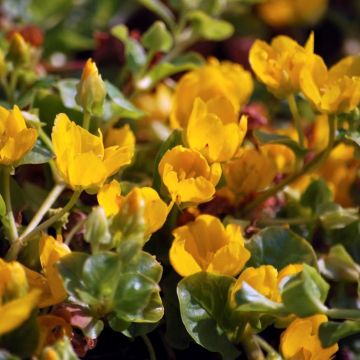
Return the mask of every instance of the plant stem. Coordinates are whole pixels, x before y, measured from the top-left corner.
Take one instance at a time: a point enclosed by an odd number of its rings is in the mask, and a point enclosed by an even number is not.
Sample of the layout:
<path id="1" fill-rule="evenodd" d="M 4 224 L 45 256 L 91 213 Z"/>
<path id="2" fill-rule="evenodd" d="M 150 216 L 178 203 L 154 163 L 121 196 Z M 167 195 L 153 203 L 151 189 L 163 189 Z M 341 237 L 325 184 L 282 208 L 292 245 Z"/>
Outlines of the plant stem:
<path id="1" fill-rule="evenodd" d="M 22 239 L 28 235 L 32 230 L 36 228 L 43 218 L 44 216 L 48 211 L 60 195 L 64 189 L 65 188 L 65 184 L 64 183 L 60 183 L 55 185 L 34 216 L 20 237 Z"/>
<path id="2" fill-rule="evenodd" d="M 71 230 L 68 234 L 64 242 L 67 245 L 69 245 L 71 241 L 74 236 L 82 226 L 86 223 L 87 219 L 88 218 L 83 218 L 85 219 L 80 220 Z"/>
<path id="3" fill-rule="evenodd" d="M 281 357 L 277 351 L 266 341 L 264 339 L 257 335 L 254 335 L 254 337 L 256 341 L 262 349 L 266 351 L 270 356 L 277 356 L 280 360 L 281 358 Z"/>
<path id="4" fill-rule="evenodd" d="M 147 336 L 146 335 L 142 335 L 144 336 L 141 336 L 145 344 L 149 354 L 150 360 L 154 360 L 158 359 L 156 357 L 155 351 L 151 342 Z"/>
<path id="5" fill-rule="evenodd" d="M 6 208 L 6 216 L 9 222 L 9 228 L 5 227 L 7 231 L 7 235 L 11 243 L 14 243 L 18 237 L 18 233 L 16 224 L 12 208 L 11 198 L 10 185 L 10 167 L 4 167 L 3 172 L 3 182 L 4 200 Z"/>
<path id="6" fill-rule="evenodd" d="M 36 227 L 34 229 L 24 236 L 22 236 L 15 240 L 11 246 L 6 256 L 6 260 L 15 260 L 22 248 L 31 237 L 37 233 L 47 228 L 54 223 L 59 219 L 75 205 L 82 191 L 75 191 L 69 201 L 61 210 L 45 221 Z"/>
<path id="7" fill-rule="evenodd" d="M 288 218 L 290 219 L 282 218 L 277 218 L 273 219 L 260 219 L 255 222 L 259 226 L 263 226 L 282 225 L 286 224 L 291 225 L 299 225 L 312 223 L 317 220 L 315 219 L 317 218 Z"/>
<path id="8" fill-rule="evenodd" d="M 85 110 L 84 111 L 83 118 L 83 122 L 82 127 L 87 130 L 89 130 L 90 124 L 91 116 L 90 112 L 89 112 Z"/>
<path id="9" fill-rule="evenodd" d="M 329 116 L 329 138 L 327 147 L 299 170 L 290 175 L 268 190 L 263 192 L 250 203 L 241 210 L 241 216 L 247 214 L 258 207 L 261 204 L 270 197 L 274 195 L 279 191 L 289 184 L 296 180 L 302 176 L 312 171 L 318 167 L 322 163 L 326 160 L 330 153 L 333 148 L 335 142 L 336 128 L 336 116 Z"/>
<path id="10" fill-rule="evenodd" d="M 301 122 L 301 118 L 299 113 L 296 101 L 294 94 L 291 94 L 288 98 L 288 102 L 289 106 L 294 122 L 295 127 L 297 131 L 299 139 L 299 144 L 303 149 L 305 145 L 305 143 L 304 135 Z"/>
<path id="11" fill-rule="evenodd" d="M 15 97 L 16 86 L 18 81 L 18 72 L 15 68 L 11 73 L 10 75 L 10 79 L 8 89 L 8 100 L 11 105 L 14 103 Z"/>
<path id="12" fill-rule="evenodd" d="M 248 359 L 249 360 L 265 360 L 264 354 L 263 353 L 260 347 L 258 341 L 257 343 L 256 338 L 252 332 L 251 327 L 247 326 L 241 339 L 240 342 L 245 352 Z"/>
<path id="13" fill-rule="evenodd" d="M 356 320 L 360 320 L 360 309 L 339 309 L 333 308 L 335 309 L 329 309 L 326 311 L 326 315 L 334 319 L 343 319 Z"/>

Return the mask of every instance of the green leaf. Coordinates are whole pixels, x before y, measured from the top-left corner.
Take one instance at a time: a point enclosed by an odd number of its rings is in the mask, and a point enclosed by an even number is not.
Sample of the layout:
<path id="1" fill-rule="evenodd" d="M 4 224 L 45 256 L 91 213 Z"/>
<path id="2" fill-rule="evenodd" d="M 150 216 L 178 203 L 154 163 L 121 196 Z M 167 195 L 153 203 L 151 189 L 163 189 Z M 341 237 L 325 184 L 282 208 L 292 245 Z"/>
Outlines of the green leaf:
<path id="1" fill-rule="evenodd" d="M 187 17 L 192 24 L 194 33 L 203 38 L 207 40 L 211 40 L 218 41 L 224 40 L 230 37 L 234 32 L 234 28 L 232 24 L 224 20 L 219 20 L 211 17 L 202 11 L 198 10 L 194 10 L 189 13 Z"/>
<path id="2" fill-rule="evenodd" d="M 51 159 L 53 158 L 53 155 L 44 147 L 38 142 L 37 142 L 30 152 L 27 153 L 18 164 L 17 166 L 19 166 L 27 164 L 42 164 L 46 163 Z"/>
<path id="3" fill-rule="evenodd" d="M 125 118 L 130 118 L 135 119 L 143 117 L 146 114 L 141 110 L 139 109 L 135 106 L 128 100 L 124 96 L 119 89 L 109 82 L 105 80 L 105 85 L 107 93 L 110 98 L 119 108 L 118 115 Z"/>
<path id="4" fill-rule="evenodd" d="M 105 303 L 111 300 L 115 288 L 117 283 L 117 279 L 121 270 L 121 265 L 119 255 L 109 252 L 102 252 L 88 257 L 83 266 L 82 279 L 86 288 L 86 291 L 96 298 L 101 302 Z"/>
<path id="5" fill-rule="evenodd" d="M 61 276 L 63 280 L 65 288 L 70 295 L 79 300 L 79 291 L 84 291 L 84 286 L 81 281 L 82 277 L 82 272 L 85 261 L 90 257 L 89 255 L 84 253 L 78 252 L 73 252 L 65 256 L 60 259 L 57 265 Z"/>
<path id="6" fill-rule="evenodd" d="M 318 262 L 320 271 L 324 276 L 333 281 L 339 281 L 358 282 L 360 275 L 360 267 L 352 258 L 346 250 L 343 245 L 339 244 L 332 247 L 331 248 L 328 254 L 323 256 Z"/>
<path id="7" fill-rule="evenodd" d="M 254 136 L 257 141 L 262 145 L 267 144 L 280 144 L 286 146 L 292 150 L 295 154 L 298 157 L 302 157 L 307 153 L 306 149 L 301 147 L 297 142 L 293 140 L 289 137 L 288 136 L 274 133 L 270 133 L 259 130 L 255 130 L 254 132 Z"/>
<path id="8" fill-rule="evenodd" d="M 157 293 L 159 289 L 156 283 L 143 275 L 135 273 L 127 273 L 120 276 L 114 293 L 113 304 L 113 308 L 118 318 L 131 322 L 136 321 L 144 321 L 144 311 L 149 303 L 153 293 Z"/>
<path id="9" fill-rule="evenodd" d="M 125 43 L 128 39 L 128 28 L 124 25 L 120 24 L 122 25 L 117 25 L 111 28 L 111 34 L 115 37 L 121 41 Z"/>
<path id="10" fill-rule="evenodd" d="M 339 229 L 343 228 L 359 219 L 358 208 L 344 208 L 340 205 L 336 203 L 327 203 L 319 206 L 317 210 L 320 220 L 324 228 L 328 230 Z"/>
<path id="11" fill-rule="evenodd" d="M 147 277 L 157 283 L 160 281 L 162 274 L 162 267 L 160 263 L 156 261 L 156 257 L 144 251 L 141 251 L 138 256 L 134 257 L 131 262 L 128 262 L 125 266 L 126 272 L 134 272 L 136 271 L 141 274 Z"/>
<path id="12" fill-rule="evenodd" d="M 305 263 L 317 267 L 317 261 L 315 253 L 310 244 L 303 238 L 296 234 L 292 231 L 283 227 L 277 226 L 268 227 L 256 234 L 247 242 L 246 246 L 251 253 L 251 257 L 246 265 L 249 266 L 258 267 L 262 265 L 272 265 L 279 270 L 290 264 L 301 263 Z"/>
<path id="13" fill-rule="evenodd" d="M 179 282 L 177 290 L 180 306 L 181 318 L 188 332 L 195 341 L 195 342 L 204 347 L 209 351 L 218 352 L 226 359 L 234 359 L 240 354 L 235 346 L 228 340 L 224 327 L 224 317 L 226 317 L 224 310 L 227 304 L 228 290 L 235 280 L 231 277 L 212 274 L 204 272 L 200 272 L 185 278 Z"/>
<path id="14" fill-rule="evenodd" d="M 142 78 L 138 81 L 136 85 L 138 89 L 146 90 L 150 89 L 163 79 L 173 75 L 180 72 L 196 69 L 203 64 L 203 60 L 201 56 L 195 53 L 190 53 L 180 56 L 176 58 L 171 62 L 164 62 L 157 64 L 151 68 L 149 72 Z"/>
<path id="15" fill-rule="evenodd" d="M 141 41 L 144 47 L 154 52 L 159 52 L 157 51 L 165 52 L 169 51 L 173 44 L 173 39 L 171 34 L 166 28 L 165 24 L 161 21 L 157 21 L 142 35 Z"/>
<path id="16" fill-rule="evenodd" d="M 291 277 L 283 286 L 281 294 L 284 305 L 288 311 L 302 317 L 306 317 L 325 312 L 326 308 L 324 304 L 330 287 L 317 271 L 317 270 L 305 264 L 304 264 L 301 272 Z"/>
<path id="17" fill-rule="evenodd" d="M 248 313 L 254 312 L 265 313 L 271 313 L 275 314 L 279 311 L 283 311 L 283 305 L 270 300 L 258 292 L 248 284 L 244 282 L 240 290 L 235 293 L 235 299 L 237 304 L 236 311 Z"/>
<path id="18" fill-rule="evenodd" d="M 300 201 L 302 205 L 306 207 L 310 207 L 315 214 L 320 205 L 333 201 L 333 197 L 332 193 L 327 184 L 323 179 L 319 178 L 312 181 L 306 189 L 302 195 Z"/>
<path id="19" fill-rule="evenodd" d="M 172 13 L 166 5 L 162 2 L 158 0 L 139 0 L 140 4 L 141 4 L 152 12 L 160 17 L 170 28 L 174 28 L 175 24 L 174 19 L 174 17 Z"/>
<path id="20" fill-rule="evenodd" d="M 330 346 L 336 343 L 340 340 L 351 335 L 360 333 L 360 321 L 354 321 L 334 322 L 331 321 L 320 324 L 319 335 L 323 347 L 325 348 Z"/>
<path id="21" fill-rule="evenodd" d="M 1 194 L 0 195 L 0 217 L 4 217 L 6 213 L 6 205 L 4 200 Z"/>
<path id="22" fill-rule="evenodd" d="M 173 131 L 166 141 L 162 144 L 155 158 L 154 167 L 153 178 L 153 182 L 152 187 L 158 192 L 160 192 L 161 188 L 162 182 L 158 169 L 159 164 L 162 158 L 167 151 L 178 145 L 182 144 L 182 131 L 178 129 Z"/>
<path id="23" fill-rule="evenodd" d="M 121 332 L 125 330 L 129 327 L 131 323 L 122 319 L 118 318 L 115 313 L 114 314 L 110 314 L 108 317 L 108 321 L 111 328 L 116 331 Z"/>
<path id="24" fill-rule="evenodd" d="M 133 323 L 125 330 L 121 332 L 126 336 L 130 338 L 134 338 L 139 336 L 143 336 L 153 331 L 158 325 L 158 323 Z"/>
<path id="25" fill-rule="evenodd" d="M 59 80 L 56 85 L 59 91 L 61 99 L 65 107 L 72 109 L 76 109 L 79 110 L 82 108 L 76 104 L 75 98 L 77 93 L 77 88 L 76 88 L 80 80 L 76 79 L 65 79 L 63 80 Z"/>

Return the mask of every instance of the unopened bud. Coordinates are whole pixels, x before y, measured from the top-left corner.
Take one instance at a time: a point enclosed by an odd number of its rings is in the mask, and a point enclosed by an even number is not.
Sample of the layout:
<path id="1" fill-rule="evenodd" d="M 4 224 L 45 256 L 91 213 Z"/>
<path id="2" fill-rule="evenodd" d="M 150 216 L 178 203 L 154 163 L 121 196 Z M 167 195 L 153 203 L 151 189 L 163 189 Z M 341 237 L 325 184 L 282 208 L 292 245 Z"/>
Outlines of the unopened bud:
<path id="1" fill-rule="evenodd" d="M 28 64 L 30 60 L 30 48 L 20 33 L 16 32 L 12 36 L 10 40 L 9 52 L 8 53 L 9 60 L 13 62 L 15 66 L 24 65 Z"/>
<path id="2" fill-rule="evenodd" d="M 77 104 L 83 108 L 85 112 L 89 112 L 91 114 L 101 116 L 103 109 L 103 105 L 106 94 L 106 91 L 104 83 L 98 71 L 96 64 L 91 60 L 93 59 L 88 59 L 83 70 L 82 76 L 77 88 L 76 100 Z"/>

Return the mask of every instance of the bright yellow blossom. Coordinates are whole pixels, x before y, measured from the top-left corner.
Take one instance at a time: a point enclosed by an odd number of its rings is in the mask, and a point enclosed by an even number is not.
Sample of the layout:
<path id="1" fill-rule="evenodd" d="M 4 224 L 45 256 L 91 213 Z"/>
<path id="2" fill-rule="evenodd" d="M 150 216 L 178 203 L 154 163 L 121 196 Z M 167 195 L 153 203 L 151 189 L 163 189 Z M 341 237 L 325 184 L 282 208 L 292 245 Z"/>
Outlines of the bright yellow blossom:
<path id="1" fill-rule="evenodd" d="M 196 98 L 195 100 L 186 131 L 186 136 L 189 147 L 202 153 L 210 163 L 217 162 L 222 162 L 230 160 L 235 154 L 244 139 L 247 129 L 247 117 L 243 116 L 239 122 L 238 117 L 232 104 L 226 97 L 218 97 L 210 99 L 206 104 L 201 98 Z"/>
<path id="2" fill-rule="evenodd" d="M 281 302 L 280 286 L 283 279 L 288 276 L 294 275 L 302 270 L 302 264 L 289 264 L 279 272 L 276 268 L 271 265 L 263 265 L 257 268 L 251 267 L 245 269 L 240 275 L 232 287 L 230 296 L 232 302 L 236 293 L 242 288 L 242 284 L 245 282 L 258 292 L 270 300 L 277 302 Z"/>
<path id="3" fill-rule="evenodd" d="M 229 62 L 220 62 L 212 57 L 206 65 L 198 69 L 192 71 L 184 75 L 178 83 L 174 94 L 172 110 L 170 117 L 170 121 L 173 128 L 186 127 L 192 110 L 195 99 L 199 97 L 205 102 L 215 97 L 222 96 L 227 97 L 232 104 L 237 114 L 241 106 L 247 102 L 253 90 L 253 83 L 251 75 L 248 71 L 244 70 L 241 65 Z"/>
<path id="4" fill-rule="evenodd" d="M 322 347 L 318 334 L 320 325 L 328 321 L 327 316 L 321 314 L 308 317 L 295 319 L 282 334 L 280 340 L 280 347 L 283 357 L 287 360 L 330 360 L 338 350 L 338 345 L 335 344 L 327 348 Z"/>
<path id="5" fill-rule="evenodd" d="M 136 106 L 148 114 L 143 118 L 139 120 L 143 123 L 150 123 L 154 121 L 165 122 L 168 118 L 170 114 L 172 101 L 172 92 L 170 88 L 164 84 L 160 83 L 155 89 L 154 93 L 142 93 L 135 97 L 134 101 L 133 101 Z"/>
<path id="6" fill-rule="evenodd" d="M 323 60 L 318 56 L 316 56 L 316 61 L 311 62 L 301 70 L 300 77 L 300 84 L 301 90 L 305 96 L 312 104 L 316 109 L 323 113 L 330 114 L 349 112 L 353 110 L 360 103 L 360 57 L 348 57 L 335 64 L 332 68 L 328 69 Z"/>
<path id="7" fill-rule="evenodd" d="M 182 276 L 187 276 L 200 271 L 204 271 L 233 276 L 238 274 L 250 257 L 250 253 L 245 247 L 240 227 L 234 224 L 230 224 L 225 227 L 218 218 L 210 215 L 200 215 L 192 222 L 177 228 L 172 232 L 175 238 L 172 244 L 169 255 L 171 264 L 178 273 Z"/>
<path id="8" fill-rule="evenodd" d="M 28 292 L 28 286 L 24 270 L 21 264 L 16 261 L 7 263 L 0 258 L 0 336 L 15 329 L 28 319 L 32 311 L 36 306 L 38 302 L 40 294 L 40 291 L 35 289 Z"/>
<path id="9" fill-rule="evenodd" d="M 108 216 L 114 216 L 120 211 L 123 206 L 128 206 L 128 203 L 133 196 L 134 191 L 138 191 L 141 199 L 144 201 L 144 218 L 146 226 L 145 233 L 146 236 L 150 235 L 162 227 L 166 219 L 168 211 L 166 203 L 161 199 L 156 191 L 149 187 L 135 188 L 129 192 L 128 196 L 121 196 L 120 183 L 114 180 L 112 182 L 103 186 L 98 193 L 97 198 L 100 206 L 104 208 L 105 214 Z"/>
<path id="10" fill-rule="evenodd" d="M 269 24 L 273 26 L 285 26 L 300 23 L 312 24 L 317 22 L 325 12 L 328 4 L 328 0 L 313 0 L 309 1 L 303 0 L 267 0 L 260 4 L 258 8 L 260 16 Z"/>
<path id="11" fill-rule="evenodd" d="M 313 59 L 314 37 L 312 32 L 307 41 L 305 47 L 300 46 L 297 42 L 286 36 L 277 36 L 272 40 L 270 45 L 262 40 L 256 40 L 251 49 L 249 55 L 249 60 L 253 70 L 261 82 L 267 86 L 268 90 L 278 97 L 286 97 L 298 91 L 300 87 L 299 82 L 299 76 L 303 67 L 308 65 Z"/>
<path id="12" fill-rule="evenodd" d="M 77 87 L 76 101 L 85 111 L 95 115 L 101 115 L 103 103 L 106 95 L 106 91 L 104 83 L 98 71 L 96 64 L 89 58 L 86 63 L 82 73 L 81 79 Z"/>
<path id="13" fill-rule="evenodd" d="M 230 190 L 238 196 L 242 197 L 265 189 L 265 188 L 271 184 L 277 172 L 277 168 L 275 162 L 270 158 L 255 149 L 249 148 L 245 149 L 241 148 L 238 153 L 235 159 L 234 159 L 223 165 L 223 170 L 227 185 Z"/>
<path id="14" fill-rule="evenodd" d="M 0 164 L 7 165 L 15 165 L 34 146 L 37 136 L 37 131 L 32 128 L 27 128 L 24 118 L 19 108 L 15 105 L 10 111 L 0 106 Z"/>
<path id="15" fill-rule="evenodd" d="M 213 196 L 215 192 L 215 187 L 221 176 L 221 168 L 219 163 L 215 163 L 209 166 L 205 158 L 198 152 L 179 145 L 166 152 L 160 162 L 158 169 L 163 182 L 170 194 L 172 199 L 178 203 L 185 202 L 199 203 L 209 201 Z"/>
<path id="16" fill-rule="evenodd" d="M 106 179 L 117 172 L 120 167 L 130 163 L 132 157 L 132 153 L 128 146 L 111 146 L 104 149 L 103 141 L 101 132 L 99 130 L 99 136 L 95 136 L 86 130 L 72 122 L 65 114 L 59 114 L 56 118 L 52 133 L 52 140 L 56 157 L 56 164 L 60 174 L 66 183 L 74 190 L 80 190 L 95 191 L 102 186 Z"/>
<path id="17" fill-rule="evenodd" d="M 132 157 L 134 153 L 135 149 L 135 145 L 136 141 L 135 136 L 127 123 L 123 127 L 119 128 L 111 128 L 107 131 L 105 136 L 104 143 L 105 147 L 116 146 L 122 147 L 124 149 L 128 148 L 128 152 L 130 157 Z"/>
<path id="18" fill-rule="evenodd" d="M 42 273 L 41 273 L 25 268 L 26 275 L 31 288 L 40 289 L 41 291 L 41 295 L 39 303 L 39 307 L 45 307 L 57 304 L 65 300 L 67 295 L 63 283 L 56 265 L 56 262 L 61 258 L 71 252 L 67 245 L 63 244 L 60 236 L 56 240 L 51 236 L 43 235 L 40 241 L 39 247 L 40 257 L 40 261 L 42 268 Z"/>

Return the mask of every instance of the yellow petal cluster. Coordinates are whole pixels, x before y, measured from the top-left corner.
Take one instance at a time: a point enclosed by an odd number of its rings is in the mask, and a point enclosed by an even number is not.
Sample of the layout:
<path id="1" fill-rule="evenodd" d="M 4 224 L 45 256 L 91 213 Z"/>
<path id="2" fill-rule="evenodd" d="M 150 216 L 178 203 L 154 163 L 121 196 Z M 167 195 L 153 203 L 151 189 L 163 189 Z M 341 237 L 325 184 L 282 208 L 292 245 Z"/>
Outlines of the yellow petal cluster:
<path id="1" fill-rule="evenodd" d="M 24 268 L 30 287 L 41 291 L 41 296 L 39 302 L 39 307 L 45 307 L 57 304 L 65 300 L 67 295 L 63 283 L 56 265 L 57 261 L 71 252 L 68 246 L 62 243 L 62 239 L 60 236 L 56 239 L 51 236 L 43 235 L 40 240 L 39 246 L 40 260 L 42 270 L 42 274 L 27 268 Z"/>
<path id="2" fill-rule="evenodd" d="M 201 152 L 210 163 L 217 162 L 224 162 L 230 160 L 235 154 L 244 139 L 247 129 L 247 119 L 244 115 L 239 122 L 237 114 L 231 102 L 225 97 L 218 97 L 212 98 L 205 103 L 199 96 L 195 100 L 186 131 L 186 137 L 190 148 Z"/>
<path id="3" fill-rule="evenodd" d="M 250 253 L 245 247 L 240 227 L 234 224 L 230 224 L 225 227 L 218 218 L 210 215 L 200 215 L 192 222 L 177 228 L 173 231 L 174 239 L 170 251 L 169 258 L 174 269 L 182 276 L 187 276 L 200 271 L 204 271 L 233 276 L 240 272 L 250 257 Z"/>
<path id="4" fill-rule="evenodd" d="M 271 265 L 263 265 L 257 268 L 251 267 L 245 269 L 240 275 L 232 287 L 230 297 L 232 302 L 234 301 L 235 293 L 241 289 L 244 282 L 245 282 L 262 295 L 275 302 L 281 302 L 280 286 L 282 285 L 282 281 L 287 277 L 295 274 L 301 271 L 303 267 L 302 264 L 289 264 L 279 272 L 276 268 Z"/>
<path id="5" fill-rule="evenodd" d="M 215 192 L 215 187 L 221 176 L 221 168 L 219 163 L 208 164 L 205 157 L 198 152 L 194 150 L 178 145 L 165 153 L 159 164 L 158 170 L 164 184 L 168 190 L 173 200 L 177 203 L 186 202 L 199 203 L 209 201 L 213 196 Z"/>
<path id="6" fill-rule="evenodd" d="M 74 190 L 80 190 L 95 191 L 102 186 L 106 179 L 117 172 L 123 166 L 130 163 L 133 153 L 129 146 L 122 146 L 116 145 L 104 148 L 102 135 L 99 129 L 99 136 L 95 136 L 86 130 L 72 122 L 65 114 L 59 114 L 56 118 L 52 133 L 52 139 L 54 151 L 56 158 L 56 163 L 59 173 L 67 184 Z"/>
<path id="7" fill-rule="evenodd" d="M 105 147 L 118 146 L 125 150 L 128 149 L 128 153 L 131 159 L 133 156 L 135 151 L 135 147 L 136 139 L 134 134 L 129 125 L 125 124 L 122 128 L 111 128 L 107 131 L 105 136 L 104 143 Z"/>
<path id="8" fill-rule="evenodd" d="M 35 290 L 28 291 L 28 284 L 26 278 L 25 272 L 21 264 L 15 261 L 7 263 L 0 258 L 0 336 L 15 329 L 28 319 L 32 311 L 36 306 L 38 302 L 40 294 L 39 290 L 33 289 Z"/>
<path id="9" fill-rule="evenodd" d="M 300 87 L 299 82 L 299 75 L 304 66 L 308 66 L 313 60 L 314 37 L 311 33 L 304 48 L 292 39 L 286 36 L 277 36 L 269 44 L 261 40 L 256 40 L 251 48 L 249 55 L 249 61 L 253 70 L 260 81 L 266 85 L 269 91 L 278 97 L 282 98 L 298 91 Z"/>
<path id="10" fill-rule="evenodd" d="M 8 110 L 5 108 L 0 106 L 0 164 L 7 165 L 14 165 L 22 159 L 27 152 L 31 150 L 35 143 L 37 136 L 37 132 L 35 129 L 27 127 L 23 116 L 19 108 L 15 105 L 12 110 Z"/>
<path id="11" fill-rule="evenodd" d="M 316 60 L 310 63 L 302 69 L 300 76 L 300 86 L 302 92 L 318 111 L 327 114 L 332 114 L 349 112 L 355 109 L 360 101 L 360 56 L 350 56 L 343 59 L 329 69 L 327 67 L 324 62 L 320 57 L 316 56 Z"/>
<path id="12" fill-rule="evenodd" d="M 212 58 L 205 66 L 187 73 L 180 79 L 175 90 L 170 118 L 170 123 L 173 128 L 185 128 L 188 122 L 193 106 L 195 100 L 198 96 L 205 102 L 213 98 L 221 96 L 227 97 L 233 106 L 237 114 L 241 106 L 247 102 L 253 90 L 253 83 L 251 75 L 248 71 L 244 70 L 241 65 L 229 62 L 220 62 L 216 59 Z"/>
<path id="13" fill-rule="evenodd" d="M 327 348 L 322 347 L 318 334 L 319 328 L 321 324 L 328 321 L 327 317 L 324 315 L 316 315 L 306 318 L 299 318 L 294 320 L 281 335 L 280 343 L 280 347 L 283 357 L 287 360 L 330 360 L 338 350 L 338 345 L 335 344 Z"/>
<path id="14" fill-rule="evenodd" d="M 136 106 L 148 114 L 140 120 L 144 123 L 150 123 L 154 121 L 158 121 L 163 122 L 167 121 L 171 111 L 172 101 L 172 91 L 169 87 L 162 83 L 160 83 L 155 89 L 154 93 L 143 93 L 136 96 L 133 102 Z"/>
<path id="15" fill-rule="evenodd" d="M 267 24 L 278 27 L 301 23 L 313 24 L 317 22 L 325 12 L 328 4 L 328 0 L 313 0 L 309 1 L 299 0 L 266 0 L 259 5 L 258 10 L 260 15 Z"/>
<path id="16" fill-rule="evenodd" d="M 166 219 L 168 211 L 166 203 L 160 198 L 158 194 L 153 188 L 149 187 L 135 188 L 129 192 L 128 196 L 121 196 L 121 190 L 119 182 L 114 180 L 108 184 L 105 184 L 99 191 L 97 197 L 100 206 L 104 208 L 105 214 L 108 216 L 114 216 L 120 211 L 123 206 L 128 206 L 128 203 L 132 197 L 133 191 L 138 191 L 141 199 L 144 203 L 144 218 L 146 226 L 145 235 L 147 236 L 153 233 L 162 227 Z"/>
<path id="17" fill-rule="evenodd" d="M 241 148 L 235 158 L 223 165 L 223 170 L 227 185 L 230 190 L 238 196 L 244 196 L 263 190 L 271 184 L 277 172 L 277 167 L 274 161 L 270 158 L 256 149 L 250 148 Z"/>

